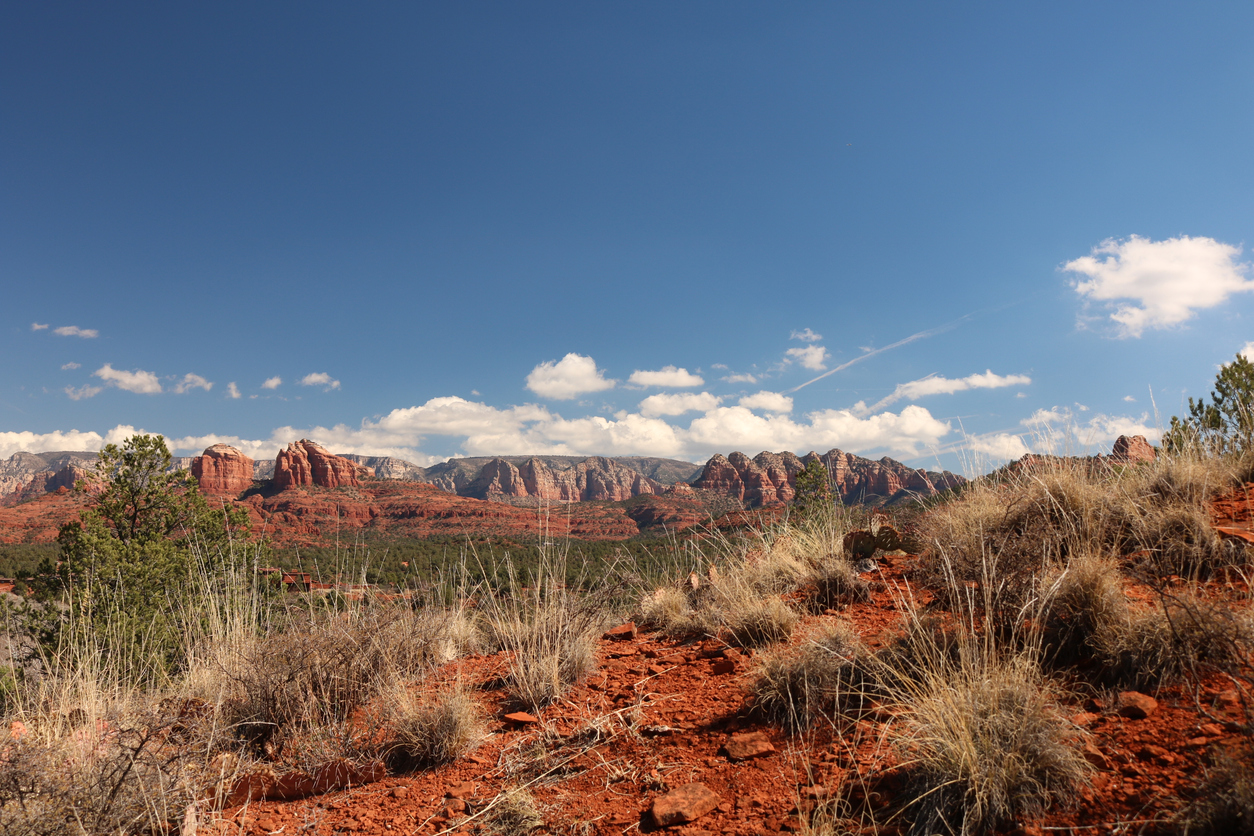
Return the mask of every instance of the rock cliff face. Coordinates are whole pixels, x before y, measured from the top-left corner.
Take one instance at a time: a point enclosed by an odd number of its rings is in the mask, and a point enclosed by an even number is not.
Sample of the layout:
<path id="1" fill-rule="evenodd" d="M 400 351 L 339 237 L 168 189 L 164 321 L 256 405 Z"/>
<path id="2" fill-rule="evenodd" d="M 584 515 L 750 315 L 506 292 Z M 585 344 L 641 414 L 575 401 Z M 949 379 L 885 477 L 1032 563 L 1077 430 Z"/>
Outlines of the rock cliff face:
<path id="1" fill-rule="evenodd" d="M 366 456 L 354 454 L 342 454 L 342 457 L 372 470 L 377 478 L 414 481 L 424 481 L 425 469 L 413 463 L 392 457 L 374 456 Z"/>
<path id="2" fill-rule="evenodd" d="M 312 486 L 330 488 L 350 486 L 359 487 L 361 478 L 371 478 L 375 475 L 370 468 L 358 464 L 344 457 L 332 454 L 320 445 L 306 438 L 289 444 L 275 459 L 274 480 L 275 487 L 280 490 L 296 487 Z"/>
<path id="3" fill-rule="evenodd" d="M 1138 435 L 1133 437 L 1120 436 L 1114 443 L 1110 459 L 1123 462 L 1151 462 L 1156 460 L 1156 450 L 1144 436 Z"/>
<path id="4" fill-rule="evenodd" d="M 196 478 L 203 493 L 218 495 L 238 495 L 252 486 L 254 461 L 236 448 L 223 444 L 215 444 L 193 459 L 191 465 L 191 473 Z"/>
<path id="5" fill-rule="evenodd" d="M 473 481 L 457 490 L 459 494 L 482 499 L 493 498 L 531 498 L 565 502 L 588 501 L 621 501 L 637 496 L 661 493 L 662 486 L 632 469 L 605 457 L 591 457 L 568 469 L 554 471 L 542 459 L 532 457 L 518 466 L 502 458 L 493 459 L 481 468 Z"/>
<path id="6" fill-rule="evenodd" d="M 795 497 L 795 476 L 813 460 L 822 462 L 830 474 L 834 490 L 846 504 L 885 504 L 911 496 L 929 496 L 965 481 L 962 477 L 948 472 L 936 473 L 912 468 L 887 457 L 873 461 L 834 449 L 822 455 L 812 452 L 801 458 L 790 452 L 779 453 L 763 452 L 751 459 L 738 451 L 728 456 L 717 455 L 710 459 L 701 474 L 693 483 L 694 488 L 732 497 L 751 507 L 785 504 Z"/>

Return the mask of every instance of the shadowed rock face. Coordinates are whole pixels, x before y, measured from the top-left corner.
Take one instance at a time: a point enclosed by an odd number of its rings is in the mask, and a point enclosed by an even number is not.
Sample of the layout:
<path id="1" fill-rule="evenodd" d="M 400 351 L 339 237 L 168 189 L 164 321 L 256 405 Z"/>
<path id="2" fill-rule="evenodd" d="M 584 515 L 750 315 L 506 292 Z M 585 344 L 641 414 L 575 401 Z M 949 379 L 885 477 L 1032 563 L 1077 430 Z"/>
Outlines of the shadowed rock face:
<path id="1" fill-rule="evenodd" d="M 457 492 L 476 498 L 507 497 L 526 497 L 566 502 L 583 501 L 621 501 L 637 496 L 661 493 L 662 486 L 632 469 L 604 457 L 591 457 L 568 469 L 555 471 L 538 458 L 530 458 L 519 467 L 502 458 L 493 459 L 483 466 L 473 481 Z"/>
<path id="2" fill-rule="evenodd" d="M 693 483 L 693 487 L 732 497 L 751 507 L 785 504 L 795 497 L 795 477 L 810 461 L 817 460 L 823 463 L 831 477 L 834 490 L 846 504 L 863 503 L 870 499 L 887 502 L 913 495 L 926 497 L 965 481 L 962 477 L 948 472 L 936 473 L 911 468 L 888 457 L 873 461 L 834 449 L 822 455 L 812 452 L 801 458 L 790 452 L 777 453 L 763 452 L 751 459 L 738 451 L 726 457 L 717 455 L 710 459 L 702 473 Z"/>
<path id="3" fill-rule="evenodd" d="M 223 444 L 215 444 L 205 450 L 202 455 L 194 458 L 191 464 L 191 473 L 196 478 L 202 492 L 206 494 L 223 495 L 238 495 L 252 486 L 254 464 L 253 460 L 234 447 Z"/>
<path id="4" fill-rule="evenodd" d="M 359 487 L 361 478 L 373 478 L 374 471 L 346 458 L 332 454 L 320 445 L 306 438 L 289 444 L 276 458 L 274 476 L 275 487 L 281 491 L 291 487 L 312 486 L 330 488 L 350 486 Z"/>

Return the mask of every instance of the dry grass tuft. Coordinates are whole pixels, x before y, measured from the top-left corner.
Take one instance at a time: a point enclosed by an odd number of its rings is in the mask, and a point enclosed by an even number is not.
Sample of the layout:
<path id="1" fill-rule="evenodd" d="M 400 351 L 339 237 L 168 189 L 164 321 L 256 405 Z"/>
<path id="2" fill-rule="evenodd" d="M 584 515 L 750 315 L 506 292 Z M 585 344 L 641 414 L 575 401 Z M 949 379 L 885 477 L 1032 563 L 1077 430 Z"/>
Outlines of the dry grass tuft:
<path id="1" fill-rule="evenodd" d="M 823 626 L 797 649 L 768 652 L 761 656 L 750 689 L 756 704 L 769 718 L 795 733 L 805 730 L 824 712 L 840 704 L 843 696 L 853 695 L 858 661 L 865 651 L 857 634 L 846 624 L 837 623 Z"/>
<path id="2" fill-rule="evenodd" d="M 484 736 L 481 712 L 472 697 L 460 688 L 423 699 L 402 685 L 394 691 L 387 703 L 387 727 L 390 732 L 391 742 L 388 747 L 388 761 L 396 768 L 410 768 L 450 763 L 473 748 Z"/>
<path id="3" fill-rule="evenodd" d="M 1174 823 L 1184 836 L 1251 836 L 1254 832 L 1254 752 L 1247 745 L 1238 749 L 1218 754 L 1197 791 L 1195 798 L 1178 813 Z"/>
<path id="4" fill-rule="evenodd" d="M 544 826 L 544 818 L 530 793 L 524 788 L 514 788 L 506 791 L 494 800 L 486 818 L 487 830 L 495 836 L 524 836 Z"/>

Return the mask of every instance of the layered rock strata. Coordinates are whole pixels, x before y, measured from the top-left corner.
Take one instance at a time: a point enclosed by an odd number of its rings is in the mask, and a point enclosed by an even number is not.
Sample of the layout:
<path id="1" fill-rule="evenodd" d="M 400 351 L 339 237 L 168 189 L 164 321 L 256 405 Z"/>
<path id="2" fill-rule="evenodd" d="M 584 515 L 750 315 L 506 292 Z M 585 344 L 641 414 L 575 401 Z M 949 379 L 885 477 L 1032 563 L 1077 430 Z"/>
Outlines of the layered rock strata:
<path id="1" fill-rule="evenodd" d="M 374 478 L 373 470 L 341 456 L 334 455 L 317 443 L 307 439 L 289 443 L 276 457 L 273 480 L 275 488 L 282 490 L 294 487 L 314 486 L 327 488 L 348 487 L 360 487 L 362 479 Z"/>
<path id="2" fill-rule="evenodd" d="M 254 466 L 253 460 L 234 447 L 223 444 L 216 444 L 205 449 L 203 453 L 192 460 L 190 468 L 203 493 L 217 495 L 237 495 L 252 487 Z"/>

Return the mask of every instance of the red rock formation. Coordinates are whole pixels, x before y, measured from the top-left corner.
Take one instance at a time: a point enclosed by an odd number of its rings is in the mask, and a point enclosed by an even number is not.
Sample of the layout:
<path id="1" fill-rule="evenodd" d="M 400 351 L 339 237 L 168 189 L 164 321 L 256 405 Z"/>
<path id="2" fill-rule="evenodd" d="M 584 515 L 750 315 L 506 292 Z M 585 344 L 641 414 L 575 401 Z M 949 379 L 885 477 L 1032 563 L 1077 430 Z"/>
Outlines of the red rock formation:
<path id="1" fill-rule="evenodd" d="M 637 472 L 608 458 L 593 457 L 565 470 L 555 471 L 538 458 L 528 459 L 520 468 L 499 457 L 486 463 L 473 481 L 459 492 L 465 495 L 483 499 L 523 497 L 564 502 L 589 501 L 622 501 L 636 496 L 660 493 L 662 489 L 659 484 Z"/>
<path id="2" fill-rule="evenodd" d="M 196 478 L 203 493 L 219 495 L 238 495 L 252 486 L 254 461 L 236 448 L 223 444 L 215 444 L 206 449 L 191 462 L 191 473 Z"/>
<path id="3" fill-rule="evenodd" d="M 1139 462 L 1153 462 L 1156 458 L 1156 450 L 1149 443 L 1145 437 L 1140 435 L 1129 437 L 1121 435 L 1114 443 L 1110 458 L 1116 460 L 1132 463 Z"/>
<path id="4" fill-rule="evenodd" d="M 749 507 L 760 507 L 788 503 L 795 495 L 795 476 L 812 460 L 822 461 L 831 476 L 834 489 L 846 504 L 870 502 L 875 504 L 908 494 L 929 496 L 965 481 L 952 473 L 932 473 L 908 467 L 887 457 L 874 461 L 833 449 L 822 456 L 812 452 L 801 458 L 789 452 L 779 453 L 762 452 L 752 460 L 737 451 L 726 458 L 718 454 L 710 459 L 702 473 L 693 483 L 693 487 L 742 500 Z"/>
<path id="5" fill-rule="evenodd" d="M 373 478 L 373 470 L 331 453 L 313 441 L 303 439 L 288 444 L 285 450 L 281 451 L 276 458 L 274 477 L 275 486 L 280 490 L 300 486 L 313 486 L 331 488 L 348 486 L 359 487 L 361 478 Z"/>

